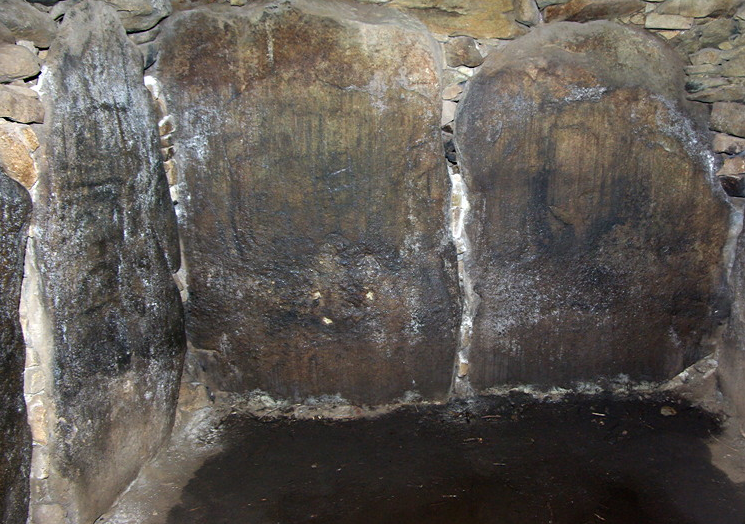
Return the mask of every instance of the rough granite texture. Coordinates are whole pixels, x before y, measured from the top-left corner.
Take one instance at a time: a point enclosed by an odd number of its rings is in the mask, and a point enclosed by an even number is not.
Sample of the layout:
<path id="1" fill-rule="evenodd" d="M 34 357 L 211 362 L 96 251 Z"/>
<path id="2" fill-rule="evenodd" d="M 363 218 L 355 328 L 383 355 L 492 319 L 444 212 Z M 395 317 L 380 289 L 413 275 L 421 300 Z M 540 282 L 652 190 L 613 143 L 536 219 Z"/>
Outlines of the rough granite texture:
<path id="1" fill-rule="evenodd" d="M 66 505 L 70 522 L 91 522 L 108 507 L 170 434 L 185 347 L 182 306 L 171 273 L 179 267 L 177 228 L 160 155 L 156 121 L 149 94 L 143 84 L 140 53 L 128 39 L 115 12 L 103 3 L 85 0 L 68 11 L 49 54 L 40 89 L 47 113 L 43 151 L 47 163 L 40 176 L 33 224 L 42 300 L 51 324 L 51 371 L 54 383 L 53 402 L 58 421 L 50 438 L 52 465 L 60 488 L 52 497 Z"/>
<path id="2" fill-rule="evenodd" d="M 23 263 L 28 223 L 31 211 L 31 201 L 26 190 L 0 170 L 0 295 L 2 299 L 0 307 L 0 458 L 0 520 L 5 524 L 25 524 L 28 506 L 29 488 L 28 478 L 31 453 L 31 441 L 23 394 L 23 376 L 25 349 L 19 318 L 19 306 L 21 285 L 23 274 Z"/>
<path id="3" fill-rule="evenodd" d="M 337 394 L 356 402 L 382 402 L 403 396 L 409 390 L 430 398 L 444 398 L 449 388 L 459 316 L 454 252 L 446 234 L 447 179 L 439 133 L 439 55 L 420 23 L 390 8 L 333 2 L 295 1 L 233 8 L 212 6 L 176 14 L 167 21 L 162 33 L 158 73 L 176 129 L 174 136 L 185 212 L 180 224 L 189 276 L 187 334 L 195 347 L 206 351 L 203 364 L 211 387 L 234 391 L 262 390 L 294 399 Z"/>
<path id="4" fill-rule="evenodd" d="M 718 184 L 712 181 L 707 139 L 688 115 L 682 96 L 682 65 L 671 50 L 649 34 L 607 22 L 576 24 L 564 22 L 543 27 L 491 55 L 470 84 L 456 116 L 456 143 L 463 173 L 470 190 L 472 213 L 467 230 L 473 246 L 472 279 L 481 303 L 475 318 L 471 357 L 471 380 L 476 390 L 507 383 L 558 385 L 625 374 L 635 381 L 668 379 L 701 356 L 701 340 L 728 310 L 720 292 L 724 282 L 722 253 L 729 229 L 729 207 Z"/>

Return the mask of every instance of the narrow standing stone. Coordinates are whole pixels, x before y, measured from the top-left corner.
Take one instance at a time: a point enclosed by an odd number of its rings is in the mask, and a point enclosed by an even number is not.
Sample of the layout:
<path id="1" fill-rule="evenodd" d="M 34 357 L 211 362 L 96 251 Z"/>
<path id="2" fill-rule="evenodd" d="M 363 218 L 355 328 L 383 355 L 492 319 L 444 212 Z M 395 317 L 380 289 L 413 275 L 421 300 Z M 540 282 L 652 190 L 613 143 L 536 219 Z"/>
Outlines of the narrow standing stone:
<path id="1" fill-rule="evenodd" d="M 28 194 L 22 186 L 10 178 L 0 168 L 0 296 L 3 300 L 0 304 L 0 399 L 0 504 L 0 520 L 6 524 L 25 524 L 28 506 L 29 488 L 28 480 L 31 452 L 31 441 L 23 394 L 23 377 L 25 354 L 25 347 L 19 319 L 19 307 L 24 255 L 28 223 L 31 211 L 31 202 Z"/>
<path id="2" fill-rule="evenodd" d="M 151 100 L 142 78 L 142 61 L 136 46 L 129 41 L 114 10 L 99 1 L 84 0 L 68 11 L 48 57 L 40 89 L 47 111 L 42 149 L 47 167 L 40 175 L 34 216 L 36 264 L 42 305 L 50 323 L 51 361 L 43 363 L 54 382 L 54 390 L 48 393 L 58 420 L 52 427 L 51 467 L 60 482 L 51 494 L 52 502 L 63 504 L 71 522 L 93 522 L 114 500 L 168 436 L 173 419 L 185 346 L 181 302 L 170 272 L 177 270 L 179 261 L 175 219 L 159 151 L 159 137 Z"/>

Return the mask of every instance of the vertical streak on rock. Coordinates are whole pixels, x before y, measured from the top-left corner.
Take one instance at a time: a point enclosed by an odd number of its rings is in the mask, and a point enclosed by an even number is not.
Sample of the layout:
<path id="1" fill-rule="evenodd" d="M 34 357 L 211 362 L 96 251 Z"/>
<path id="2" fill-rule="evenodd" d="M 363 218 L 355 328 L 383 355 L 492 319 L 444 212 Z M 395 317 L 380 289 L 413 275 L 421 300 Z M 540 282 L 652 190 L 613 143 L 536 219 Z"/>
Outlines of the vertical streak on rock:
<path id="1" fill-rule="evenodd" d="M 472 263 L 470 241 L 467 234 L 466 225 L 470 216 L 470 205 L 468 197 L 468 189 L 460 174 L 451 167 L 448 168 L 451 184 L 451 232 L 456 248 L 458 260 L 458 274 L 461 293 L 462 311 L 460 327 L 458 338 L 458 346 L 451 389 L 451 396 L 459 398 L 467 397 L 474 394 L 469 377 L 471 343 L 473 331 L 473 320 L 478 308 L 479 298 L 474 291 L 471 277 Z"/>
<path id="2" fill-rule="evenodd" d="M 743 207 L 741 203 L 733 214 L 725 255 L 728 269 L 728 287 L 732 296 L 732 306 L 727 324 L 724 328 L 720 346 L 716 354 L 718 363 L 717 373 L 719 385 L 725 397 L 741 420 L 745 419 L 745 233 L 743 229 Z"/>

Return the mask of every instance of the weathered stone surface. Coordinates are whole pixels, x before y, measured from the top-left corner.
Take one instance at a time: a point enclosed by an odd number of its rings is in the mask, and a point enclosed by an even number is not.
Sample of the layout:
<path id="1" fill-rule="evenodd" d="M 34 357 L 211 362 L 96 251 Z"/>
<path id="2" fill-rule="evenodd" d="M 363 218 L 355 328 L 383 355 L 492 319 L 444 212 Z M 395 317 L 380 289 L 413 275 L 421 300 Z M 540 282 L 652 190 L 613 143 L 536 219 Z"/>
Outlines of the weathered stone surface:
<path id="1" fill-rule="evenodd" d="M 745 138 L 739 138 L 723 133 L 715 133 L 713 141 L 713 150 L 718 153 L 737 154 L 742 153 L 745 149 Z"/>
<path id="2" fill-rule="evenodd" d="M 726 41 L 733 35 L 737 33 L 737 23 L 732 18 L 720 18 L 701 24 L 696 25 L 689 30 L 684 32 L 672 41 L 676 48 L 685 54 L 691 54 L 701 49 L 709 47 L 715 47 Z"/>
<path id="3" fill-rule="evenodd" d="M 26 123 L 43 123 L 44 109 L 35 91 L 25 87 L 17 86 L 4 86 L 0 85 L 0 116 L 17 122 Z"/>
<path id="4" fill-rule="evenodd" d="M 433 33 L 454 36 L 471 36 L 475 38 L 487 38 L 512 39 L 525 33 L 526 29 L 516 23 L 513 0 L 392 0 L 385 5 L 403 10 L 420 19 Z"/>
<path id="5" fill-rule="evenodd" d="M 40 147 L 35 133 L 27 126 L 8 122 L 0 123 L 0 166 L 6 174 L 30 190 L 38 175 L 31 153 Z"/>
<path id="6" fill-rule="evenodd" d="M 143 67 L 146 69 L 150 67 L 154 64 L 157 59 L 159 49 L 156 43 L 151 42 L 137 46 L 140 50 L 143 57 Z"/>
<path id="7" fill-rule="evenodd" d="M 453 67 L 465 66 L 470 67 L 476 67 L 482 64 L 484 59 L 478 50 L 475 42 L 473 38 L 464 36 L 455 37 L 446 42 L 444 46 L 446 62 L 448 66 Z"/>
<path id="8" fill-rule="evenodd" d="M 732 14 L 741 0 L 666 0 L 656 7 L 655 12 L 661 14 L 681 15 L 682 16 L 699 18 L 714 15 Z"/>
<path id="9" fill-rule="evenodd" d="M 721 74 L 726 77 L 745 77 L 745 48 L 740 48 L 737 53 L 733 54 L 730 59 L 724 62 L 721 67 Z"/>
<path id="10" fill-rule="evenodd" d="M 472 216 L 467 230 L 473 247 L 472 282 L 481 302 L 475 318 L 470 362 L 472 382 L 477 390 L 506 383 L 561 384 L 625 374 L 635 380 L 669 378 L 700 357 L 699 342 L 712 324 L 711 309 L 717 305 L 721 271 L 720 260 L 729 222 L 729 209 L 723 193 L 708 171 L 712 159 L 706 148 L 707 139 L 688 117 L 677 86 L 682 86 L 682 65 L 674 52 L 650 34 L 608 22 L 560 23 L 548 25 L 490 55 L 460 101 L 455 127 L 460 166 L 470 190 Z"/>
<path id="11" fill-rule="evenodd" d="M 717 358 L 719 363 L 717 370 L 719 387 L 724 395 L 734 407 L 741 420 L 745 415 L 745 370 L 745 235 L 739 234 L 734 252 L 734 262 L 730 279 L 730 284 L 732 295 L 732 304 L 731 311 Z"/>
<path id="12" fill-rule="evenodd" d="M 24 0 L 3 0 L 0 12 L 0 22 L 7 27 L 14 36 L 16 40 L 31 40 L 38 48 L 48 48 L 54 37 L 56 30 L 56 25 L 50 16 L 40 11 Z"/>
<path id="13" fill-rule="evenodd" d="M 690 93 L 687 98 L 691 100 L 708 103 L 727 102 L 740 102 L 745 101 L 745 84 L 731 82 L 730 84 Z"/>
<path id="14" fill-rule="evenodd" d="M 566 3 L 570 0 L 537 0 L 537 5 L 539 9 L 543 9 L 548 6 L 553 5 L 557 5 Z"/>
<path id="15" fill-rule="evenodd" d="M 38 60 L 34 54 L 23 46 L 7 44 L 0 44 L 0 83 L 4 83 L 35 76 L 40 72 L 40 68 Z"/>
<path id="16" fill-rule="evenodd" d="M 530 26 L 536 26 L 541 20 L 541 15 L 535 0 L 514 0 L 514 15 L 517 22 Z"/>
<path id="17" fill-rule="evenodd" d="M 685 85 L 686 91 L 690 93 L 694 93 L 712 89 L 727 85 L 729 84 L 728 80 L 722 77 L 711 76 L 695 76 L 693 77 L 689 77 Z"/>
<path id="18" fill-rule="evenodd" d="M 128 32 L 134 32 L 145 31 L 151 29 L 162 19 L 171 14 L 172 9 L 170 0 L 103 0 L 108 4 L 114 8 L 118 13 L 122 23 Z"/>
<path id="19" fill-rule="evenodd" d="M 730 102 L 721 102 L 713 104 L 710 120 L 710 129 L 745 138 L 745 104 Z"/>
<path id="20" fill-rule="evenodd" d="M 460 84 L 453 84 L 443 89 L 442 96 L 443 100 L 458 100 L 464 88 L 464 85 L 459 83 Z"/>
<path id="21" fill-rule="evenodd" d="M 457 109 L 457 103 L 452 101 L 444 101 L 443 105 L 441 117 L 441 126 L 445 127 L 444 126 L 454 121 L 456 109 Z"/>
<path id="22" fill-rule="evenodd" d="M 15 44 L 16 42 L 15 36 L 12 33 L 4 24 L 0 23 L 0 44 Z"/>
<path id="23" fill-rule="evenodd" d="M 149 30 L 140 32 L 132 33 L 128 35 L 133 42 L 137 44 L 143 44 L 151 42 L 160 34 L 160 28 L 161 27 L 157 26 Z"/>
<path id="24" fill-rule="evenodd" d="M 745 173 L 745 157 L 739 156 L 735 156 L 733 157 L 725 158 L 723 162 L 721 167 L 717 173 L 720 176 L 737 175 Z"/>
<path id="25" fill-rule="evenodd" d="M 686 66 L 684 69 L 687 75 L 719 75 L 721 71 L 721 67 L 717 65 L 713 64 L 703 64 L 699 65 Z"/>
<path id="26" fill-rule="evenodd" d="M 649 29 L 676 30 L 681 30 L 690 29 L 693 24 L 693 18 L 669 14 L 661 14 L 653 12 L 648 14 L 645 21 L 645 27 Z"/>
<path id="27" fill-rule="evenodd" d="M 210 351 L 224 371 L 217 387 L 246 392 L 257 388 L 291 398 L 339 394 L 354 401 L 376 402 L 394 399 L 412 389 L 427 397 L 444 397 L 449 387 L 459 315 L 451 249 L 445 238 L 447 183 L 439 131 L 440 105 L 437 46 L 419 22 L 395 10 L 378 6 L 329 2 L 298 1 L 282 4 L 249 5 L 244 8 L 207 7 L 176 14 L 164 23 L 157 71 L 175 126 L 176 161 L 187 195 L 181 229 L 189 275 L 188 334 L 195 347 Z"/>
<path id="28" fill-rule="evenodd" d="M 689 56 L 692 65 L 696 66 L 699 65 L 719 65 L 722 61 L 722 50 L 711 48 L 705 48 Z"/>
<path id="29" fill-rule="evenodd" d="M 59 483 L 51 499 L 64 505 L 70 522 L 92 522 L 111 504 L 170 433 L 185 346 L 182 307 L 170 272 L 178 268 L 178 242 L 174 215 L 158 146 L 157 123 L 148 91 L 143 84 L 140 52 L 127 38 L 114 10 L 99 1 L 84 0 L 68 11 L 49 54 L 40 89 L 47 111 L 43 147 L 47 165 L 40 174 L 33 222 L 36 233 L 32 245 L 42 306 L 48 319 L 51 362 L 46 362 L 55 383 L 51 397 L 59 423 L 53 425 L 51 466 Z"/>
<path id="30" fill-rule="evenodd" d="M 741 175 L 720 175 L 718 178 L 725 192 L 730 196 L 741 198 L 745 196 L 745 175 L 739 174 Z"/>
<path id="31" fill-rule="evenodd" d="M 29 493 L 28 480 L 31 452 L 30 432 L 26 420 L 26 414 L 23 394 L 24 342 L 19 319 L 20 292 L 23 275 L 23 260 L 31 202 L 25 189 L 0 171 L 0 295 L 2 299 L 0 306 L 0 402 L 0 494 L 0 521 L 6 524 L 25 524 Z"/>
<path id="32" fill-rule="evenodd" d="M 593 20 L 616 18 L 636 12 L 644 9 L 645 3 L 641 0 L 571 0 L 567 3 L 562 5 L 549 6 L 544 11 L 544 18 L 545 22 L 566 21 L 585 22 Z"/>

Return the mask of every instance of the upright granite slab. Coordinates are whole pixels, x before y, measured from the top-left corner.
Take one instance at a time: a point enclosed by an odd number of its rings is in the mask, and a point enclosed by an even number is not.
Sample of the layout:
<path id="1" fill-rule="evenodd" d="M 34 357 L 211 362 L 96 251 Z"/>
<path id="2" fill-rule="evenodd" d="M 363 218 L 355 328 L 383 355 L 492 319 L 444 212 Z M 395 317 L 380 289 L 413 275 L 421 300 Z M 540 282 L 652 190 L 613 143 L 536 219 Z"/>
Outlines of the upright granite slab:
<path id="1" fill-rule="evenodd" d="M 26 190 L 0 170 L 0 296 L 2 300 L 0 304 L 0 458 L 0 521 L 6 524 L 25 524 L 28 506 L 29 488 L 28 478 L 31 453 L 31 440 L 23 394 L 23 375 L 25 355 L 24 341 L 19 320 L 19 308 L 25 246 L 31 209 L 31 200 Z"/>
<path id="2" fill-rule="evenodd" d="M 49 374 L 46 407 L 49 436 L 40 435 L 49 451 L 50 475 L 46 485 L 39 479 L 40 485 L 51 494 L 44 497 L 62 506 L 69 522 L 91 523 L 111 504 L 168 436 L 174 415 L 185 345 L 182 306 L 171 272 L 178 269 L 179 255 L 177 231 L 160 153 L 156 119 L 148 91 L 143 84 L 141 55 L 128 39 L 114 10 L 99 1 L 85 0 L 68 11 L 48 57 L 40 88 L 47 114 L 42 148 L 44 163 L 35 196 L 32 251 L 35 255 L 28 280 L 37 282 L 39 299 L 37 325 L 45 319 L 48 331 L 31 340 Z"/>
<path id="3" fill-rule="evenodd" d="M 298 0 L 236 7 L 210 6 L 179 13 L 167 20 L 160 38 L 161 51 L 157 71 L 175 127 L 174 138 L 184 214 L 180 224 L 188 276 L 187 334 L 202 356 L 212 387 L 234 391 L 262 390 L 293 399 L 336 394 L 357 402 L 382 402 L 414 392 L 427 397 L 445 397 L 449 386 L 459 313 L 455 264 L 445 225 L 448 186 L 439 133 L 439 60 L 434 43 L 419 22 L 392 9 L 360 4 Z"/>
<path id="4" fill-rule="evenodd" d="M 481 303 L 474 320 L 470 378 L 477 390 L 510 383 L 560 385 L 625 375 L 633 380 L 667 379 L 701 356 L 700 342 L 727 309 L 720 293 L 723 282 L 723 251 L 729 228 L 729 207 L 718 184 L 712 181 L 712 157 L 681 96 L 683 65 L 671 50 L 653 36 L 608 22 L 559 23 L 544 27 L 492 54 L 472 82 L 456 116 L 456 138 L 462 170 L 471 193 L 472 215 L 467 229 L 472 245 L 472 279 Z"/>

